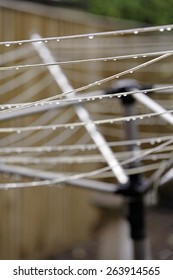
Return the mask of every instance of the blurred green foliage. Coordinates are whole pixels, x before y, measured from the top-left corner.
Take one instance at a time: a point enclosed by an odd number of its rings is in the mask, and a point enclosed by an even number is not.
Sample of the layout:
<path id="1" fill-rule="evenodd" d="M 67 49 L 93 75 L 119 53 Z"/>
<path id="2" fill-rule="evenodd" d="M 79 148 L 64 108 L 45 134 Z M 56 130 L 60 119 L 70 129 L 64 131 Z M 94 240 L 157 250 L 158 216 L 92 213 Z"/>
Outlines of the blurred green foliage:
<path id="1" fill-rule="evenodd" d="M 109 16 L 119 18 L 141 22 L 155 25 L 164 24 L 169 24 L 173 22 L 173 0 L 88 0 L 88 8 L 90 12 L 97 14 Z"/>

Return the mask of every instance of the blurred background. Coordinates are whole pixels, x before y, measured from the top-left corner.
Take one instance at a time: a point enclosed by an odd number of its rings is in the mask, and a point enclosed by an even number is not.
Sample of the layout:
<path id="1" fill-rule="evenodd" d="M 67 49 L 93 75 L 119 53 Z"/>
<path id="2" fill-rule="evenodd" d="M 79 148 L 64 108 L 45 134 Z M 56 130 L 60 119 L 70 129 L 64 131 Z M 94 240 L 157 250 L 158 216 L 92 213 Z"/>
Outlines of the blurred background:
<path id="1" fill-rule="evenodd" d="M 129 236 L 129 227 L 126 212 L 126 201 L 121 197 L 85 190 L 72 186 L 65 182 L 54 186 L 42 186 L 30 188 L 17 188 L 17 184 L 21 183 L 38 181 L 37 172 L 65 172 L 69 174 L 78 174 L 91 171 L 106 166 L 104 159 L 99 157 L 99 151 L 87 147 L 93 143 L 89 136 L 83 127 L 68 130 L 64 128 L 66 123 L 79 121 L 72 106 L 67 106 L 59 110 L 55 109 L 24 116 L 9 117 L 1 118 L 1 127 L 28 127 L 34 125 L 64 124 L 63 128 L 53 131 L 22 132 L 5 133 L 1 134 L 0 147 L 0 179 L 1 183 L 0 198 L 0 259 L 133 259 L 131 240 Z M 43 63 L 31 43 L 12 45 L 8 41 L 29 39 L 33 32 L 39 33 L 43 38 L 80 34 L 87 34 L 105 31 L 130 29 L 153 25 L 171 24 L 173 1 L 149 0 L 146 6 L 142 0 L 125 1 L 117 0 L 70 0 L 35 0 L 30 1 L 14 0 L 0 0 L 0 41 L 8 43 L 0 45 L 0 66 L 25 65 Z M 153 33 L 130 34 L 123 36 L 110 36 L 82 38 L 45 42 L 56 61 L 69 61 L 85 59 L 91 59 L 91 62 L 76 64 L 72 63 L 62 64 L 62 68 L 74 88 L 78 88 L 136 66 L 146 61 L 145 57 L 138 58 L 135 54 L 166 51 L 170 51 L 173 41 L 172 30 L 151 32 Z M 62 93 L 46 67 L 35 67 L 20 69 L 16 66 L 12 71 L 1 71 L 1 84 L 0 88 L 1 110 L 3 111 L 3 104 L 16 104 L 24 102 L 31 102 Z M 147 234 L 152 259 L 173 259 L 173 228 L 172 209 L 173 189 L 169 185 L 161 194 L 161 199 L 153 192 L 146 198 Z M 173 59 L 170 57 L 130 74 L 125 77 L 137 80 L 141 83 L 149 85 L 168 85 L 172 84 L 173 64 Z M 93 100 L 85 105 L 93 120 L 120 117 L 123 113 L 123 109 L 118 97 L 114 99 Z M 139 121 L 139 139 L 172 136 L 172 127 L 158 117 Z M 107 141 L 121 141 L 125 139 L 124 126 L 123 122 L 112 124 L 103 124 L 98 127 Z M 160 156 L 154 155 L 143 160 L 141 166 L 152 166 L 142 173 L 147 178 L 152 174 L 153 170 L 158 169 L 163 159 L 167 160 L 171 157 L 172 145 L 167 150 L 161 151 Z M 170 93 L 165 94 L 161 92 L 151 96 L 167 109 L 172 109 L 172 97 Z M 116 180 L 110 172 L 94 179 L 115 184 Z M 127 149 L 123 146 L 115 147 L 112 152 L 119 154 L 121 160 L 130 156 L 124 154 Z M 132 54 L 131 58 L 120 60 L 110 60 L 94 61 L 94 59 L 121 56 Z M 48 150 L 35 153 L 32 148 L 37 147 L 42 148 L 51 146 L 62 147 L 56 151 Z M 112 86 L 112 82 L 107 82 L 91 90 L 107 90 Z M 136 112 L 142 114 L 151 112 L 145 106 L 137 105 Z M 64 149 L 77 144 L 84 145 L 80 150 Z M 145 143 L 140 147 L 145 150 L 151 148 L 151 143 Z M 21 147 L 31 147 L 31 153 L 23 152 Z M 6 183 L 14 183 L 16 187 L 11 190 Z M 25 176 L 29 171 L 31 176 Z M 6 148 L 11 148 L 11 152 Z"/>

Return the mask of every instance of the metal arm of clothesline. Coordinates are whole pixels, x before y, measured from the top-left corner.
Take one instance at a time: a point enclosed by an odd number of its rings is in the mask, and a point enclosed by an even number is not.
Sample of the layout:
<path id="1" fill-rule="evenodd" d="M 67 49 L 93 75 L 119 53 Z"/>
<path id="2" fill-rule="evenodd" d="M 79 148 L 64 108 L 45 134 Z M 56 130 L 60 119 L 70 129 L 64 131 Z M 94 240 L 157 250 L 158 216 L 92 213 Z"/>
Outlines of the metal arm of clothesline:
<path id="1" fill-rule="evenodd" d="M 41 180 L 52 180 L 60 178 L 66 175 L 65 173 L 61 173 L 55 172 L 46 171 L 20 166 L 13 165 L 1 163 L 0 166 L 0 171 L 4 173 L 13 174 L 27 177 L 32 178 L 37 178 Z M 91 190 L 104 192 L 107 193 L 114 193 L 121 187 L 119 186 L 111 183 L 103 182 L 84 178 L 86 179 L 76 179 L 72 180 L 68 179 L 64 182 L 72 186 L 78 187 Z"/>
<path id="2" fill-rule="evenodd" d="M 124 185 L 128 183 L 128 178 L 123 169 L 110 148 L 107 144 L 107 143 L 103 136 L 99 131 L 96 126 L 92 121 L 87 111 L 83 106 L 79 105 L 75 105 L 74 108 L 80 120 L 84 122 L 85 123 L 85 127 L 94 142 L 97 146 L 100 152 L 104 157 L 108 165 L 117 179 L 119 183 Z M 70 84 L 67 78 L 58 65 L 53 65 L 55 66 L 48 66 L 48 69 L 50 73 L 59 87 L 60 87 L 63 92 L 69 92 L 71 93 L 67 96 L 74 97 L 75 97 L 75 91 L 71 85 Z M 53 63 L 55 62 L 53 57 L 51 53 L 44 43 L 42 41 L 41 43 L 35 42 L 33 45 L 35 49 L 38 53 L 41 58 L 44 62 L 45 63 Z M 40 35 L 38 34 L 34 34 L 30 37 L 33 39 L 41 39 Z"/>
<path id="3" fill-rule="evenodd" d="M 15 109 L 15 106 L 13 106 L 13 109 L 9 112 L 2 112 L 0 115 L 0 121 L 5 120 L 17 118 L 23 116 L 25 116 L 39 113 L 50 110 L 59 109 L 69 106 L 76 105 L 78 99 L 80 100 L 80 104 L 83 104 L 88 98 L 92 98 L 94 94 L 100 96 L 105 93 L 104 92 L 103 90 L 101 91 L 97 91 L 89 92 L 85 94 L 82 95 L 82 99 L 81 100 L 81 95 L 77 94 L 74 96 L 77 97 L 73 100 L 61 100 L 60 102 L 56 100 L 54 100 L 50 102 L 44 102 L 38 101 L 37 106 L 35 106 L 35 101 L 34 104 L 30 103 L 24 103 L 16 104 L 16 107 Z M 15 104 L 13 104 L 11 105 L 15 105 Z"/>
<path id="4" fill-rule="evenodd" d="M 29 105 L 28 103 L 28 106 L 24 104 L 19 107 L 15 110 L 8 112 L 2 112 L 2 114 L 0 114 L 0 121 L 3 120 L 13 119 L 18 117 L 35 114 L 43 112 L 49 110 L 59 109 L 72 105 L 76 105 L 77 101 L 75 100 L 69 100 L 68 103 L 66 99 L 60 102 L 55 101 L 47 102 L 41 102 L 40 100 L 41 106 L 35 106 L 31 104 Z M 166 118 L 165 115 L 165 109 L 155 101 L 154 101 L 149 97 L 145 95 L 141 92 L 138 90 L 137 94 L 133 94 L 136 99 L 153 110 L 158 113 L 164 113 L 161 117 L 170 123 L 172 123 L 172 117 L 171 113 L 166 112 Z M 92 98 L 95 96 L 100 97 L 104 95 L 105 95 L 105 90 L 99 90 L 95 91 L 92 91 L 85 94 L 82 94 L 82 99 L 80 94 L 75 94 L 75 98 L 79 98 L 80 102 L 80 104 L 83 104 L 88 101 L 88 98 Z M 160 85 L 161 84 L 154 84 L 156 85 L 152 85 L 152 90 L 156 89 L 157 93 L 173 93 L 173 85 L 164 84 Z M 108 90 L 108 94 L 110 91 L 110 95 L 116 88 L 115 86 L 115 89 Z M 121 80 L 124 81 L 128 81 L 126 80 Z M 159 88 L 161 89 L 159 91 L 158 88 Z"/>
<path id="5" fill-rule="evenodd" d="M 131 91 L 136 91 L 140 90 L 140 92 L 134 93 L 133 96 L 137 101 L 141 103 L 154 112 L 159 114 L 159 117 L 166 121 L 168 123 L 172 125 L 173 125 L 173 115 L 169 112 L 167 112 L 165 108 L 152 99 L 147 95 L 141 92 L 141 90 L 145 90 L 144 91 L 148 88 L 144 85 L 144 86 L 139 83 L 138 81 L 131 79 L 123 79 L 116 83 L 112 90 L 114 93 L 126 91 L 126 92 Z M 156 87 L 156 85 L 153 86 Z M 150 88 L 152 87 L 150 86 L 149 86 Z"/>
<path id="6" fill-rule="evenodd" d="M 155 112 L 160 114 L 160 118 L 161 118 L 167 122 L 168 123 L 172 125 L 173 125 L 173 115 L 169 112 L 165 113 L 166 111 L 163 107 L 153 100 L 148 96 L 143 93 L 139 92 L 141 93 L 138 93 L 133 95 L 136 100 L 143 104 L 150 109 Z"/>
<path id="7" fill-rule="evenodd" d="M 54 100 L 50 102 L 46 102 L 38 101 L 37 105 L 34 101 L 34 104 L 30 103 L 11 104 L 9 105 L 13 105 L 13 107 L 10 111 L 5 112 L 5 111 L 0 114 L 0 121 L 5 120 L 17 118 L 23 116 L 25 116 L 39 113 L 50 110 L 59 109 L 69 106 L 76 105 L 79 101 L 76 100 L 80 99 L 80 104 L 82 104 L 89 100 L 87 99 L 89 98 L 93 98 L 94 95 L 100 96 L 104 94 L 104 90 L 100 90 L 102 91 L 94 91 L 83 94 L 81 99 L 81 95 L 77 94 L 75 95 L 75 99 L 69 100 L 61 100 L 60 102 L 56 100 Z M 6 103 L 7 107 L 8 107 L 9 103 L 8 106 Z M 4 106 L 6 105 L 1 105 Z"/>

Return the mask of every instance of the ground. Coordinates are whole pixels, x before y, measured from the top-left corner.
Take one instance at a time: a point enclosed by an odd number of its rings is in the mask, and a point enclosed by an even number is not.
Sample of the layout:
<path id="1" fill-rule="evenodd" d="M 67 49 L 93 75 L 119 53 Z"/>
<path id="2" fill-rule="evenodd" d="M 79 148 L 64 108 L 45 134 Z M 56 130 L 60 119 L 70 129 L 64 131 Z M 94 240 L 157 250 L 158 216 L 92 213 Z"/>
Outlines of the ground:
<path id="1" fill-rule="evenodd" d="M 147 220 L 147 232 L 149 239 L 150 248 L 151 254 L 151 259 L 164 260 L 173 260 L 173 209 L 167 209 L 154 207 L 149 209 L 148 209 L 146 214 Z M 100 243 L 103 238 L 101 235 L 103 235 L 103 232 L 109 232 L 108 237 L 111 229 L 113 234 L 113 225 L 110 226 L 110 219 L 108 222 L 103 224 L 103 227 L 96 231 L 93 235 L 91 239 L 84 243 L 79 244 L 61 253 L 54 256 L 54 258 L 68 260 L 66 259 L 77 260 L 89 260 L 100 259 L 99 254 L 101 245 Z"/>

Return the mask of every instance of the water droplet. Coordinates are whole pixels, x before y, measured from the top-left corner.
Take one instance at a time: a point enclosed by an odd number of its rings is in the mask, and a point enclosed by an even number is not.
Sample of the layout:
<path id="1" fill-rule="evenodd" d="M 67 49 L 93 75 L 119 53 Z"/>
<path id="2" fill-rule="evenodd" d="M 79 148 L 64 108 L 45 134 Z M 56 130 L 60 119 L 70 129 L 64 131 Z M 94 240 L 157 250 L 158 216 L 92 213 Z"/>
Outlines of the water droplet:
<path id="1" fill-rule="evenodd" d="M 118 98 L 121 98 L 121 95 L 117 95 Z"/>
<path id="2" fill-rule="evenodd" d="M 21 130 L 17 130 L 17 133 L 20 134 L 21 132 Z"/>
<path id="3" fill-rule="evenodd" d="M 55 40 L 58 42 L 61 40 L 59 39 Z"/>
<path id="4" fill-rule="evenodd" d="M 41 44 L 42 44 L 42 41 L 39 41 L 36 43 Z"/>
<path id="5" fill-rule="evenodd" d="M 99 98 L 101 101 L 103 97 L 99 97 Z"/>
<path id="6" fill-rule="evenodd" d="M 139 57 L 135 56 L 132 58 L 136 59 Z"/>
<path id="7" fill-rule="evenodd" d="M 155 155 L 153 155 L 152 158 L 153 161 L 155 161 L 159 158 Z"/>
<path id="8" fill-rule="evenodd" d="M 167 27 L 166 29 L 167 31 L 171 31 L 173 29 L 171 27 Z"/>
<path id="9" fill-rule="evenodd" d="M 92 39 L 95 37 L 92 35 L 91 35 L 87 38 Z"/>
<path id="10" fill-rule="evenodd" d="M 151 145 L 154 145 L 155 143 L 154 139 L 153 141 L 152 139 L 150 142 Z"/>
<path id="11" fill-rule="evenodd" d="M 37 186 L 37 182 L 32 182 L 32 186 Z"/>
<path id="12" fill-rule="evenodd" d="M 95 145 L 91 145 L 91 149 L 94 150 L 96 149 L 96 146 Z"/>
<path id="13" fill-rule="evenodd" d="M 79 98 L 78 102 L 82 102 L 81 98 L 80 100 Z"/>
<path id="14" fill-rule="evenodd" d="M 138 118 L 142 120 L 143 118 L 143 116 L 141 116 Z"/>
<path id="15" fill-rule="evenodd" d="M 105 62 L 107 62 L 107 59 L 104 59 Z"/>
<path id="16" fill-rule="evenodd" d="M 19 67 L 16 67 L 16 70 L 19 70 Z"/>
<path id="17" fill-rule="evenodd" d="M 101 85 L 101 82 L 97 82 L 97 85 Z"/>
<path id="18" fill-rule="evenodd" d="M 46 40 L 43 42 L 48 43 L 48 41 Z"/>
<path id="19" fill-rule="evenodd" d="M 116 61 L 118 59 L 114 58 L 113 61 Z"/>
<path id="20" fill-rule="evenodd" d="M 132 74 L 134 72 L 132 71 L 128 72 Z"/>
<path id="21" fill-rule="evenodd" d="M 117 80 L 119 77 L 117 74 L 116 76 Z"/>
<path id="22" fill-rule="evenodd" d="M 74 126 L 70 126 L 70 129 L 74 129 Z"/>
<path id="23" fill-rule="evenodd" d="M 136 29 L 134 32 L 134 34 L 138 34 L 139 33 Z"/>
<path id="24" fill-rule="evenodd" d="M 164 31 L 164 28 L 160 28 L 159 31 L 162 32 Z"/>
<path id="25" fill-rule="evenodd" d="M 144 55 L 143 54 L 143 58 L 146 58 L 148 56 Z"/>
<path id="26" fill-rule="evenodd" d="M 52 130 L 56 130 L 56 126 L 54 126 L 53 125 Z"/>
<path id="27" fill-rule="evenodd" d="M 137 146 L 140 146 L 142 144 L 140 143 L 142 142 L 138 141 L 136 142 Z"/>
<path id="28" fill-rule="evenodd" d="M 20 41 L 19 43 L 20 47 L 22 44 Z"/>
<path id="29" fill-rule="evenodd" d="M 161 139 L 159 137 L 157 140 L 157 143 L 160 143 L 161 141 Z"/>
<path id="30" fill-rule="evenodd" d="M 56 104 L 60 104 L 60 102 L 56 102 Z"/>
<path id="31" fill-rule="evenodd" d="M 6 43 L 5 46 L 8 47 L 10 46 L 10 43 Z"/>

